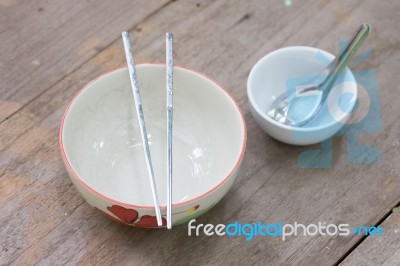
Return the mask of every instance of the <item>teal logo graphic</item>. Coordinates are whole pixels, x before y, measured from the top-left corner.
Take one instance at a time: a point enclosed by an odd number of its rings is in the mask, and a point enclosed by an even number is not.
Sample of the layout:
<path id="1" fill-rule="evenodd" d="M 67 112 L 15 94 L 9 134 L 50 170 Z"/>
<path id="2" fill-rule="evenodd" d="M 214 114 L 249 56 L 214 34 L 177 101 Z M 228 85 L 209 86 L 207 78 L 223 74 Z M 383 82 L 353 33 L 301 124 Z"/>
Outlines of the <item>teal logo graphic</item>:
<path id="1" fill-rule="evenodd" d="M 372 56 L 372 50 L 368 49 L 357 58 L 350 65 L 357 84 L 358 97 L 356 99 L 352 93 L 343 93 L 340 97 L 338 104 L 342 112 L 351 112 L 352 114 L 350 121 L 343 125 L 343 128 L 333 136 L 343 136 L 346 140 L 347 144 L 346 152 L 348 164 L 372 164 L 380 162 L 381 158 L 381 152 L 375 147 L 367 143 L 360 144 L 358 139 L 361 134 L 380 132 L 383 128 L 380 110 L 378 92 L 377 75 L 375 69 L 371 68 L 357 70 L 356 67 L 360 65 Z M 333 168 L 332 149 L 332 138 L 321 143 L 319 149 L 303 151 L 298 158 L 298 164 L 300 168 Z M 287 80 L 287 86 L 288 94 L 294 93 L 295 87 L 303 84 L 306 79 L 310 80 L 310 77 L 300 77 Z M 318 53 L 315 59 L 327 65 L 331 62 L 322 53 Z M 355 82 L 350 75 L 343 75 L 339 79 L 336 84 L 349 81 Z M 353 110 L 346 110 L 346 106 L 349 106 L 349 101 L 356 101 Z M 342 40 L 340 43 L 341 52 L 346 47 L 347 41 Z M 329 111 L 325 105 L 320 112 Z M 333 115 L 330 119 L 334 120 Z"/>

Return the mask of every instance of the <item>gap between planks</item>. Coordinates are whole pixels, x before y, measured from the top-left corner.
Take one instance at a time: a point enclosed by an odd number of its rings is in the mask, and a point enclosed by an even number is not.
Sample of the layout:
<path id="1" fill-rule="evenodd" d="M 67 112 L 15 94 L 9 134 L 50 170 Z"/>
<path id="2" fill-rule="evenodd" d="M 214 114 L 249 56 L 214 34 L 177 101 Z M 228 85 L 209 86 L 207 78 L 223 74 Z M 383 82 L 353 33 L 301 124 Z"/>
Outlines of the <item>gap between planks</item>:
<path id="1" fill-rule="evenodd" d="M 352 252 L 356 249 L 369 237 L 368 235 L 364 235 L 342 256 L 334 265 L 337 266 L 341 264 Z M 394 209 L 400 207 L 400 200 L 384 215 L 376 224 L 372 225 L 376 227 L 377 227 L 383 223 L 393 212 Z"/>
<path id="2" fill-rule="evenodd" d="M 99 54 L 108 48 L 116 43 L 121 38 L 117 38 L 97 51 L 98 52 L 89 57 L 80 64 L 67 73 L 63 76 L 58 79 L 37 95 L 32 98 L 25 103 L 12 113 L 7 116 L 2 120 L 0 121 L 0 125 L 4 122 L 12 117 L 16 114 L 26 106 L 37 99 L 43 94 L 49 90 L 66 77 L 80 68 Z M 176 0 L 170 0 L 158 8 L 156 9 L 130 28 L 126 29 L 129 32 L 136 28 L 141 23 L 156 15 L 159 12 L 174 2 L 178 1 Z"/>

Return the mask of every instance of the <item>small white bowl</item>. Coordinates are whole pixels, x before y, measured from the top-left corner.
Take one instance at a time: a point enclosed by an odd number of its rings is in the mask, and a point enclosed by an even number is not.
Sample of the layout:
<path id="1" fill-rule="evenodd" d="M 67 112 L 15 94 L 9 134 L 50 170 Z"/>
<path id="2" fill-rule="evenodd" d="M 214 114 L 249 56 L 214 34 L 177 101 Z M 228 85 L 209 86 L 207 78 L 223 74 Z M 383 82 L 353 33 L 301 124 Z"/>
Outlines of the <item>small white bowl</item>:
<path id="1" fill-rule="evenodd" d="M 123 68 L 103 75 L 86 85 L 74 98 L 65 111 L 60 130 L 60 143 L 63 159 L 70 177 L 77 189 L 87 202 L 105 215 L 120 222 L 137 227 L 157 227 L 151 190 L 148 178 L 138 122 L 127 69 Z M 173 170 L 173 199 L 172 222 L 177 225 L 200 215 L 216 204 L 226 193 L 236 177 L 244 153 L 246 141 L 246 127 L 239 107 L 230 95 L 218 84 L 200 73 L 181 67 L 175 67 L 174 76 Z M 166 133 L 165 88 L 165 65 L 143 64 L 136 67 L 140 86 L 145 118 L 161 209 L 164 217 L 166 210 Z"/>
<path id="2" fill-rule="evenodd" d="M 335 57 L 331 54 L 318 48 L 299 46 L 294 46 L 276 50 L 268 54 L 259 60 L 252 69 L 249 75 L 247 85 L 247 92 L 253 117 L 265 132 L 276 139 L 289 144 L 300 145 L 305 145 L 319 143 L 329 138 L 339 131 L 348 119 L 356 103 L 357 97 L 357 85 L 354 76 L 347 67 L 341 78 L 337 80 L 328 97 L 326 102 L 315 119 L 303 127 L 293 127 L 282 124 L 270 118 L 266 113 L 273 101 L 280 95 L 292 89 L 297 85 L 306 85 L 308 81 L 312 80 L 322 73 L 327 66 Z"/>

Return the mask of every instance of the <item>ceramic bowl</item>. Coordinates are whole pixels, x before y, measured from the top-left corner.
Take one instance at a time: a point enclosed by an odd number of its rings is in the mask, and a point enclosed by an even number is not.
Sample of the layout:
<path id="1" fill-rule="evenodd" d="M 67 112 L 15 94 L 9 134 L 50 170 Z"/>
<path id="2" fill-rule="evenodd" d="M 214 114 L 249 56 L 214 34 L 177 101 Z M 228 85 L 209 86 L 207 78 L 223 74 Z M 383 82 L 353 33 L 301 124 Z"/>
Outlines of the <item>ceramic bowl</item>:
<path id="1" fill-rule="evenodd" d="M 293 127 L 282 124 L 270 118 L 266 113 L 274 99 L 283 93 L 291 93 L 302 86 L 321 78 L 321 73 L 334 58 L 332 54 L 317 48 L 300 46 L 294 46 L 276 50 L 268 54 L 259 60 L 252 69 L 249 75 L 247 85 L 247 92 L 250 104 L 251 111 L 254 118 L 264 131 L 274 138 L 282 142 L 297 145 L 307 145 L 321 142 L 331 137 L 340 130 L 349 118 L 357 99 L 357 85 L 354 77 L 350 70 L 347 68 L 344 73 L 336 82 L 325 103 L 315 119 L 305 126 L 301 127 Z"/>
<path id="2" fill-rule="evenodd" d="M 148 228 L 157 227 L 150 184 L 148 178 L 138 122 L 127 69 L 123 68 L 103 75 L 86 85 L 74 98 L 66 109 L 60 129 L 60 141 L 62 156 L 71 180 L 85 200 L 100 212 L 110 218 L 129 225 Z M 235 179 L 244 153 L 246 140 L 246 129 L 242 114 L 234 99 L 218 84 L 204 75 L 183 67 L 175 67 L 174 76 L 173 182 L 173 198 L 172 221 L 174 225 L 183 223 L 204 213 L 217 203 L 226 193 Z M 137 71 L 158 192 L 164 226 L 166 210 L 166 122 L 165 99 L 165 65 L 149 64 L 137 65 Z"/>

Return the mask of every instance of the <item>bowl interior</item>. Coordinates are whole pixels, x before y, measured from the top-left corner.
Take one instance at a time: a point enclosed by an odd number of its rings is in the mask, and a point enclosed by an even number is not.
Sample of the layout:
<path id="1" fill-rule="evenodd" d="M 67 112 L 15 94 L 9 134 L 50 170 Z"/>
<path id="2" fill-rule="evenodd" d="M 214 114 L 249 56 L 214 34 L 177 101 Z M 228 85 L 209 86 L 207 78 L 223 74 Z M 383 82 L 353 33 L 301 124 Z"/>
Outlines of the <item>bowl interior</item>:
<path id="1" fill-rule="evenodd" d="M 66 114 L 62 131 L 62 143 L 67 160 L 79 179 L 98 192 L 112 199 L 130 204 L 149 206 L 153 204 L 139 127 L 127 69 L 121 69 L 105 75 L 88 85 L 73 101 Z M 212 189 L 227 177 L 240 158 L 244 146 L 245 130 L 241 114 L 235 102 L 224 90 L 211 80 L 197 73 L 187 69 L 176 67 L 174 73 L 174 113 L 173 136 L 173 203 L 179 203 L 192 199 Z M 162 205 L 166 204 L 166 124 L 165 95 L 165 66 L 161 65 L 143 64 L 136 67 L 139 81 L 146 124 L 159 198 Z"/>
<path id="2" fill-rule="evenodd" d="M 283 93 L 291 93 L 302 86 L 313 85 L 316 80 L 325 78 L 322 74 L 327 65 L 334 59 L 333 55 L 317 48 L 297 46 L 295 47 L 288 47 L 277 50 L 260 59 L 253 68 L 249 76 L 248 85 L 248 90 L 249 100 L 256 110 L 265 120 L 279 126 L 289 128 L 271 119 L 266 113 L 273 101 Z M 343 121 L 351 112 L 356 102 L 357 96 L 357 88 L 354 76 L 348 68 L 347 68 L 342 76 L 337 80 L 320 112 L 315 119 L 301 129 L 314 129 L 328 126 L 339 121 Z M 296 130 L 300 128 L 290 128 L 293 130 Z"/>

